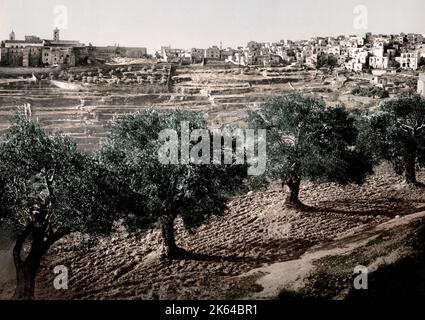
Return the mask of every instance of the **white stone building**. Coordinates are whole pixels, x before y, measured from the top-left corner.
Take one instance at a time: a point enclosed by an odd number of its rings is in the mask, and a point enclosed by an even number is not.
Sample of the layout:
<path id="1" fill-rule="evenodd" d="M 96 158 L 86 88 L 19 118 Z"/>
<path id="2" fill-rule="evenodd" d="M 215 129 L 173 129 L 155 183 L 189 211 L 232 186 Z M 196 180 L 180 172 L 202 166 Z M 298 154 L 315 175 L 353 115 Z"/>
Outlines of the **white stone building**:
<path id="1" fill-rule="evenodd" d="M 373 56 L 369 57 L 369 66 L 375 69 L 386 69 L 388 68 L 389 60 L 387 56 L 381 56 L 383 57 L 376 56 Z"/>
<path id="2" fill-rule="evenodd" d="M 405 70 L 414 70 L 414 71 L 418 69 L 419 59 L 420 59 L 420 55 L 418 51 L 413 51 L 415 52 L 408 52 L 402 53 L 400 57 L 396 57 L 395 60 L 400 63 L 400 67 Z"/>

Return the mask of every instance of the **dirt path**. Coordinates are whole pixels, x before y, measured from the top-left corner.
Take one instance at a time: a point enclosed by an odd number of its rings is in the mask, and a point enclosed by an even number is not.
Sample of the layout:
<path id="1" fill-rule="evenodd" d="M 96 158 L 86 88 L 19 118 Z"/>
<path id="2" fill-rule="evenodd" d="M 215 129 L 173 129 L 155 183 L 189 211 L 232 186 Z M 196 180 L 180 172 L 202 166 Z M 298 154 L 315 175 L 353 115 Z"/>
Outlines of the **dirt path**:
<path id="1" fill-rule="evenodd" d="M 280 291 L 284 289 L 294 291 L 298 291 L 306 285 L 307 279 L 314 271 L 315 267 L 313 262 L 325 257 L 332 256 L 346 255 L 363 246 L 375 239 L 384 232 L 396 227 L 406 225 L 420 219 L 425 217 L 425 212 L 422 212 L 394 219 L 381 224 L 373 228 L 360 233 L 355 236 L 351 236 L 338 240 L 336 244 L 316 246 L 310 249 L 298 259 L 277 263 L 271 264 L 261 268 L 254 269 L 247 273 L 240 276 L 241 278 L 248 277 L 257 274 L 265 274 L 255 282 L 263 288 L 260 292 L 250 295 L 248 299 L 259 299 L 276 298 Z M 393 262 L 391 261 L 398 258 L 396 254 L 391 253 L 384 258 L 378 259 L 368 267 L 369 272 L 377 269 L 380 264 Z"/>

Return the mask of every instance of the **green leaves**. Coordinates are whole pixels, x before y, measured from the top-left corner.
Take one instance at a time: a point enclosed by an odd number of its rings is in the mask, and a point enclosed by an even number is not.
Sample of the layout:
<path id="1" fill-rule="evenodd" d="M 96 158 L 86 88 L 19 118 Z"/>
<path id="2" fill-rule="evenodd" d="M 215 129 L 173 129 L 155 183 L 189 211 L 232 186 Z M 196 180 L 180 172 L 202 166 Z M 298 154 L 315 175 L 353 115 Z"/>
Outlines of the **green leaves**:
<path id="1" fill-rule="evenodd" d="M 420 95 L 408 95 L 387 102 L 381 106 L 380 112 L 370 118 L 368 131 L 363 137 L 368 143 L 371 149 L 371 153 L 376 160 L 387 160 L 392 162 L 397 173 L 401 174 L 406 171 L 407 167 L 424 164 L 425 156 L 425 101 Z"/>
<path id="2" fill-rule="evenodd" d="M 354 95 L 362 96 L 367 97 L 373 97 L 373 98 L 377 97 L 381 99 L 384 99 L 389 97 L 389 92 L 385 89 L 374 86 L 369 86 L 371 87 L 357 87 L 350 92 Z"/>
<path id="3" fill-rule="evenodd" d="M 190 130 L 207 128 L 206 122 L 201 114 L 179 110 L 166 113 L 160 113 L 154 110 L 148 110 L 143 112 L 124 116 L 119 118 L 112 124 L 109 139 L 101 152 L 102 163 L 107 167 L 111 175 L 119 178 L 119 183 L 115 184 L 116 193 L 125 197 L 126 201 L 122 203 L 121 212 L 129 227 L 144 228 L 165 216 L 182 217 L 186 227 L 191 228 L 201 224 L 212 215 L 221 212 L 225 204 L 227 195 L 242 187 L 242 183 L 247 171 L 241 171 L 242 166 L 220 165 L 199 165 L 191 163 L 163 164 L 159 161 L 158 152 L 162 144 L 158 139 L 161 131 L 170 129 L 176 131 L 180 141 L 182 137 L 181 124 L 187 122 Z M 181 153 L 179 149 L 179 158 Z"/>
<path id="4" fill-rule="evenodd" d="M 355 119 L 342 107 L 328 108 L 323 101 L 311 97 L 297 94 L 275 98 L 264 104 L 260 110 L 249 113 L 248 121 L 250 127 L 258 129 L 267 128 L 267 138 L 268 169 L 267 176 L 272 179 L 281 179 L 284 183 L 291 175 L 318 181 L 333 181 L 342 183 L 361 182 L 371 168 L 357 150 L 356 143 L 358 132 L 355 125 Z"/>
<path id="5" fill-rule="evenodd" d="M 57 233 L 68 233 L 72 231 L 78 231 L 99 234 L 108 232 L 113 222 L 112 216 L 103 183 L 103 170 L 97 161 L 89 156 L 78 152 L 75 143 L 63 135 L 49 135 L 22 113 L 18 113 L 14 118 L 12 125 L 5 138 L 0 144 L 0 189 L 1 212 L 2 224 L 10 224 L 16 229 L 21 229 L 34 218 L 31 213 L 31 206 L 48 207 L 50 214 L 44 218 L 49 225 L 49 229 Z"/>

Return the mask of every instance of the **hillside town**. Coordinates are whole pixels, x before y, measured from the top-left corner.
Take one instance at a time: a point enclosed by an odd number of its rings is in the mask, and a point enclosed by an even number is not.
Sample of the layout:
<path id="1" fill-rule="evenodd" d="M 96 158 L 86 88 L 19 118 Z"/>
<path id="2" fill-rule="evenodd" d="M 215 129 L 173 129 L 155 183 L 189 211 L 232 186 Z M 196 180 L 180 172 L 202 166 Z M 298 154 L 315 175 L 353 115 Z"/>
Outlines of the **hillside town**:
<path id="1" fill-rule="evenodd" d="M 59 28 L 55 28 L 52 39 L 42 39 L 36 36 L 25 36 L 23 40 L 18 40 L 14 31 L 10 32 L 9 39 L 1 42 L 0 49 L 0 66 L 8 70 L 18 68 L 25 70 L 32 68 L 46 69 L 60 67 L 62 71 L 58 74 L 47 72 L 49 80 L 65 80 L 85 85 L 135 85 L 146 91 L 153 90 L 148 84 L 155 86 L 154 90 L 158 90 L 157 86 L 169 88 L 172 80 L 176 85 L 175 90 L 196 93 L 194 86 L 181 86 L 193 77 L 192 71 L 183 76 L 178 75 L 188 68 L 201 68 L 207 72 L 211 68 L 229 70 L 235 74 L 247 75 L 253 81 L 256 76 L 265 77 L 262 81 L 270 82 L 288 82 L 292 90 L 294 82 L 284 78 L 298 73 L 304 81 L 305 77 L 300 72 L 310 73 L 313 78 L 319 81 L 323 91 L 329 81 L 332 85 L 331 90 L 338 92 L 350 81 L 356 85 L 349 90 L 353 95 L 359 97 L 385 98 L 413 89 L 424 96 L 425 46 L 425 35 L 412 33 L 388 34 L 377 34 L 367 33 L 363 36 L 314 37 L 309 40 L 283 40 L 273 43 L 249 41 L 245 47 L 223 48 L 222 43 L 208 48 L 177 49 L 165 45 L 153 55 L 148 54 L 148 49 L 144 47 L 127 47 L 118 45 L 102 46 L 87 45 L 76 40 L 61 40 Z M 107 65 L 122 66 L 116 70 L 110 70 Z M 177 74 L 172 71 L 179 67 Z M 46 77 L 41 71 L 41 79 Z M 342 103 L 351 104 L 350 100 Z M 322 76 L 316 79 L 319 72 Z M 206 88 L 207 96 L 210 89 Z"/>
<path id="2" fill-rule="evenodd" d="M 346 36 L 342 35 L 335 37 L 314 37 L 309 40 L 282 40 L 274 43 L 250 41 L 245 47 L 231 48 L 223 48 L 222 44 L 204 49 L 199 48 L 185 49 L 176 49 L 169 46 L 163 46 L 154 56 L 161 61 L 170 63 L 189 64 L 205 63 L 209 61 L 220 61 L 240 66 L 260 66 L 264 67 L 291 66 L 309 69 L 318 69 L 324 67 L 338 68 L 356 72 L 361 72 L 374 69 L 385 70 L 410 70 L 415 71 L 425 64 L 425 37 L 421 34 L 408 33 L 392 34 L 377 34 L 367 33 L 363 36 L 354 35 Z M 103 47 L 83 44 L 78 41 L 60 39 L 60 30 L 56 28 L 53 33 L 53 40 L 42 39 L 36 36 L 25 36 L 23 40 L 17 40 L 13 30 L 8 39 L 1 42 L 0 53 L 1 51 L 0 65 L 15 67 L 34 67 L 64 64 L 71 66 L 90 63 L 96 60 L 105 60 L 115 57 L 140 58 L 148 57 L 146 48 L 121 47 L 117 45 Z"/>
<path id="3" fill-rule="evenodd" d="M 314 37 L 309 40 L 302 40 L 298 41 L 284 40 L 274 43 L 266 43 L 251 41 L 244 47 L 222 49 L 222 45 L 205 49 L 193 48 L 191 50 L 175 49 L 163 46 L 157 56 L 165 62 L 198 63 L 205 59 L 210 60 L 223 61 L 242 66 L 294 66 L 314 69 L 327 66 L 342 68 L 350 71 L 361 72 L 368 69 L 399 69 L 416 71 L 420 66 L 425 65 L 425 53 L 424 38 L 423 34 L 404 33 L 392 35 L 387 35 L 367 33 L 364 37 L 358 35 L 331 37 Z"/>
<path id="4" fill-rule="evenodd" d="M 288 40 L 272 43 L 248 42 L 245 47 L 223 48 L 222 43 L 208 48 L 175 49 L 170 46 L 164 46 L 154 54 L 152 48 L 138 47 L 127 47 L 118 45 L 100 46 L 75 40 L 62 39 L 60 30 L 56 28 L 52 34 L 52 39 L 44 39 L 37 36 L 24 36 L 23 40 L 12 31 L 8 39 L 1 42 L 0 53 L 0 134 L 9 127 L 9 119 L 16 105 L 30 105 L 33 114 L 38 114 L 38 120 L 71 135 L 83 149 L 94 149 L 105 137 L 104 126 L 118 114 L 131 112 L 154 105 L 165 110 L 176 107 L 205 112 L 211 126 L 243 123 L 248 109 L 255 109 L 272 97 L 293 92 L 317 95 L 332 105 L 342 104 L 349 108 L 375 109 L 387 99 L 414 92 L 425 96 L 425 40 L 422 34 L 376 35 L 368 33 L 363 36 L 317 37 L 303 41 L 292 41 Z M 57 105 L 58 97 L 66 97 L 64 104 L 60 109 Z M 57 118 L 58 107 L 65 118 Z M 52 109 L 46 109 L 46 104 L 51 105 Z M 75 107 L 79 110 L 76 116 Z"/>

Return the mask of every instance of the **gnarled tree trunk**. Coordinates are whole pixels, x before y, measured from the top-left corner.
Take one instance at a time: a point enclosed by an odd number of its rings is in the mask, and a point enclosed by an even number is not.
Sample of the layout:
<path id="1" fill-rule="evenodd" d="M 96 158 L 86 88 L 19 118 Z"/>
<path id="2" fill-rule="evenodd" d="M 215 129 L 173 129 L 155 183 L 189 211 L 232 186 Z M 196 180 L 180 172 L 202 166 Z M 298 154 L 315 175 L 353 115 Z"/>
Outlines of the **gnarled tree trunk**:
<path id="1" fill-rule="evenodd" d="M 34 255 L 30 253 L 24 261 L 21 255 L 23 246 L 25 241 L 29 235 L 33 233 L 35 227 L 33 223 L 30 223 L 25 229 L 18 237 L 15 244 L 13 251 L 13 255 L 15 268 L 16 272 L 16 287 L 15 291 L 14 298 L 20 300 L 30 300 L 34 298 L 35 278 L 38 267 L 36 265 Z M 34 243 L 31 247 L 31 251 L 35 250 L 34 249 Z"/>
<path id="2" fill-rule="evenodd" d="M 299 199 L 299 195 L 301 179 L 296 175 L 290 175 L 288 179 L 286 181 L 286 185 L 288 186 L 289 190 L 285 202 L 286 205 L 297 208 L 297 207 L 301 207 L 302 205 L 301 201 Z"/>
<path id="3" fill-rule="evenodd" d="M 34 297 L 36 276 L 40 266 L 41 259 L 47 252 L 53 243 L 54 243 L 63 236 L 60 234 L 53 234 L 47 237 L 46 232 L 46 226 L 36 226 L 31 222 L 17 238 L 13 251 L 13 255 L 16 273 L 16 287 L 14 295 L 14 299 L 21 300 L 32 300 Z M 22 258 L 22 251 L 25 241 L 31 234 L 32 237 L 31 248 L 25 259 Z"/>
<path id="4" fill-rule="evenodd" d="M 411 184 L 415 184 L 417 183 L 416 172 L 416 167 L 415 169 L 416 161 L 416 155 L 411 155 L 406 159 L 405 168 L 405 179 L 407 183 Z"/>
<path id="5" fill-rule="evenodd" d="M 415 184 L 417 183 L 416 172 L 416 167 L 417 149 L 415 141 L 411 141 L 408 146 L 406 155 L 405 160 L 405 179 L 407 183 L 411 184 Z"/>
<path id="6" fill-rule="evenodd" d="M 169 259 L 178 258 L 184 251 L 178 247 L 175 240 L 175 232 L 174 228 L 175 216 L 171 215 L 167 215 L 160 219 L 161 225 L 161 230 L 163 239 L 164 251 L 164 256 Z"/>
<path id="7" fill-rule="evenodd" d="M 50 218 L 52 205 L 55 200 L 52 183 L 54 178 L 54 171 L 48 173 L 45 177 L 49 193 L 49 197 L 48 201 L 37 203 L 33 203 L 29 209 L 31 221 L 17 238 L 13 251 L 13 255 L 16 272 L 16 281 L 17 281 L 14 298 L 20 300 L 30 300 L 34 298 L 35 288 L 35 279 L 40 266 L 41 259 L 47 252 L 52 245 L 66 234 L 65 232 L 47 232 Z M 30 250 L 25 259 L 22 258 L 22 251 L 25 241 L 31 235 L 31 245 Z"/>
<path id="8" fill-rule="evenodd" d="M 34 298 L 35 286 L 35 280 L 39 265 L 35 262 L 30 261 L 26 261 L 20 265 L 17 265 L 15 260 L 16 276 L 16 281 L 17 279 L 16 287 L 14 295 L 14 299 L 21 300 L 31 300 Z"/>

